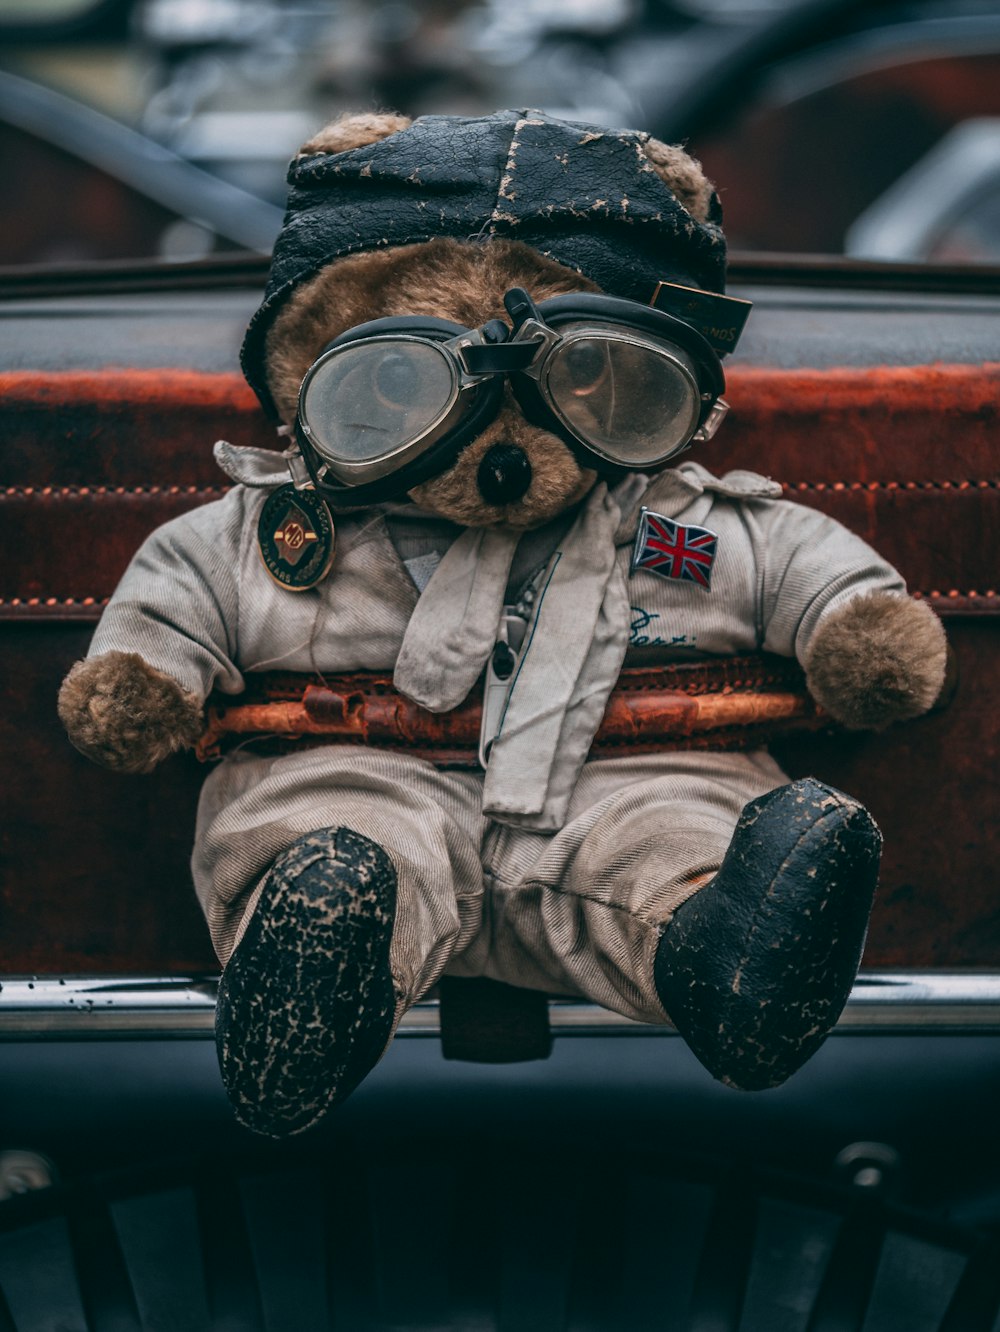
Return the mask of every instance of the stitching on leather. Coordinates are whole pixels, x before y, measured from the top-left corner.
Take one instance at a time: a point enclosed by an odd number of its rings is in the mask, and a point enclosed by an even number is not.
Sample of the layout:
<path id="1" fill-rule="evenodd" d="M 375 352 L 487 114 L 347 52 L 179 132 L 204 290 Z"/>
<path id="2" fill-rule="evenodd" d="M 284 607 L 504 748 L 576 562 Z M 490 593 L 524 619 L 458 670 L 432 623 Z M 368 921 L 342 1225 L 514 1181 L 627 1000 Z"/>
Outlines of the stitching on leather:
<path id="1" fill-rule="evenodd" d="M 782 673 L 761 674 L 755 677 L 739 678 L 723 682 L 723 689 L 736 693 L 743 691 L 754 691 L 771 686 L 790 688 L 795 684 L 791 667 L 794 663 L 790 659 L 788 672 Z M 708 693 L 718 693 L 720 689 L 709 683 L 693 681 L 678 684 L 676 691 L 693 696 Z M 625 680 L 629 693 L 662 692 L 666 686 L 661 682 L 635 683 Z M 658 668 L 651 667 L 639 667 L 634 669 L 653 671 Z M 664 663 L 666 668 L 672 663 Z"/>
<path id="2" fill-rule="evenodd" d="M 189 486 L 164 485 L 131 486 L 86 485 L 74 486 L 8 486 L 0 490 L 0 498 L 29 498 L 33 497 L 67 499 L 130 495 L 175 496 L 225 495 L 232 487 L 227 485 Z M 802 492 L 870 492 L 904 490 L 909 491 L 955 490 L 960 491 L 1000 489 L 1000 479 L 968 479 L 967 480 L 881 481 L 783 482 L 786 490 Z"/>
<path id="3" fill-rule="evenodd" d="M 51 608 L 65 606 L 73 607 L 78 606 L 83 607 L 106 606 L 111 598 L 107 597 L 100 598 L 90 597 L 81 598 L 31 597 L 16 597 L 10 598 L 0 597 L 0 608 L 9 607 L 19 608 L 24 607 L 47 607 Z"/>
<path id="4" fill-rule="evenodd" d="M 160 485 L 134 486 L 81 485 L 77 486 L 9 486 L 0 491 L 0 498 L 89 499 L 96 497 L 133 496 L 141 495 L 175 497 L 223 496 L 233 487 L 220 485 L 214 486 L 164 486 Z"/>
<path id="5" fill-rule="evenodd" d="M 504 168 L 500 179 L 494 205 L 486 226 L 492 226 L 499 221 L 504 220 L 511 221 L 509 214 L 501 214 L 501 200 L 504 194 L 504 190 L 512 184 L 513 173 L 516 168 L 515 158 L 517 146 L 517 137 L 520 127 L 525 122 L 521 119 L 516 122 L 512 132 Z"/>
<path id="6" fill-rule="evenodd" d="M 89 608 L 106 606 L 110 600 L 109 596 L 100 597 L 68 598 L 29 596 L 0 597 L 0 613 L 8 609 L 78 607 Z M 987 602 L 1000 602 L 1000 591 L 990 589 L 986 591 L 949 589 L 945 590 L 915 591 L 911 594 L 915 599 L 938 600 L 963 600 Z M 779 676 L 768 676 L 759 678 L 731 682 L 729 687 L 735 691 L 741 688 L 765 686 L 769 684 L 779 684 L 784 685 L 790 683 Z M 651 684 L 634 686 L 634 692 L 657 690 L 662 687 Z M 711 692 L 696 686 L 684 690 L 689 693 Z"/>
<path id="7" fill-rule="evenodd" d="M 992 479 L 968 479 L 957 481 L 950 480 L 904 481 L 881 481 L 869 482 L 855 481 L 813 482 L 807 481 L 782 483 L 787 490 L 806 491 L 864 491 L 873 492 L 883 490 L 887 491 L 904 490 L 953 490 L 992 489 L 1000 488 L 1000 480 Z"/>
<path id="8" fill-rule="evenodd" d="M 977 590 L 962 591 L 957 589 L 947 590 L 915 591 L 912 595 L 919 599 L 951 599 L 962 598 L 987 600 L 1000 598 L 1000 593 L 995 589 L 989 589 L 982 593 Z"/>
<path id="9" fill-rule="evenodd" d="M 506 162 L 501 176 L 493 209 L 487 223 L 482 230 L 494 229 L 497 223 L 504 222 L 512 224 L 517 222 L 516 216 L 508 210 L 502 210 L 502 203 L 510 203 L 514 196 L 508 192 L 514 183 L 517 165 L 516 158 L 520 142 L 518 137 L 523 128 L 530 124 L 540 124 L 537 120 L 533 121 L 529 116 L 523 116 L 515 122 L 510 141 Z"/>

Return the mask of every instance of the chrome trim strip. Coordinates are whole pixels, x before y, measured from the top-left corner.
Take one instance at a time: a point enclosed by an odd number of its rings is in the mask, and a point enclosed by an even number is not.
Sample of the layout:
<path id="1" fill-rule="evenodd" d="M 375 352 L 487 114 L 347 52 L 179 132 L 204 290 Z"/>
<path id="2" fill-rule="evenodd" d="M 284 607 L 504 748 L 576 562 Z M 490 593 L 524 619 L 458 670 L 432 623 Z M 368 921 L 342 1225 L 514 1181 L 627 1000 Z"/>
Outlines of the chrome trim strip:
<path id="1" fill-rule="evenodd" d="M 0 1041 L 32 1039 L 171 1038 L 209 1038 L 213 1031 L 217 978 L 24 977 L 0 979 Z M 862 973 L 835 1031 L 845 1034 L 963 1032 L 1000 1033 L 1000 973 L 901 972 L 897 973 Z M 611 1034 L 638 1036 L 676 1035 L 673 1027 L 641 1024 L 583 1001 L 551 999 L 550 1020 L 556 1036 Z M 440 1028 L 437 1000 L 424 1000 L 404 1015 L 398 1034 L 405 1036 L 438 1036 Z"/>

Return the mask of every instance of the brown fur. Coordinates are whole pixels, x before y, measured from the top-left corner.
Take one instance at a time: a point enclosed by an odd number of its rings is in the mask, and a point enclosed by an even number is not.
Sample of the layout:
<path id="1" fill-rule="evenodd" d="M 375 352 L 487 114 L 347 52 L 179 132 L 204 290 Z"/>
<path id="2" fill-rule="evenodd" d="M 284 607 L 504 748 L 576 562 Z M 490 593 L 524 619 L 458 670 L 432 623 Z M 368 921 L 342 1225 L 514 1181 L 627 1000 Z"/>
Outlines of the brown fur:
<path id="1" fill-rule="evenodd" d="M 711 199 L 714 192 L 713 187 L 704 174 L 699 162 L 690 156 L 679 146 L 666 144 L 656 139 L 649 139 L 645 146 L 645 153 L 659 176 L 669 187 L 683 207 L 699 222 L 707 221 Z"/>
<path id="2" fill-rule="evenodd" d="M 901 595 L 875 592 L 839 608 L 822 621 L 813 639 L 807 669 L 807 684 L 816 701 L 835 718 L 851 729 L 881 729 L 893 722 L 919 716 L 935 702 L 944 681 L 947 651 L 945 636 L 939 619 L 926 604 Z"/>
<path id="3" fill-rule="evenodd" d="M 88 758 L 111 770 L 143 774 L 174 752 L 193 744 L 203 728 L 200 700 L 180 687 L 172 678 L 149 665 L 138 654 L 115 652 L 76 663 L 62 684 L 58 702 L 58 712 L 73 744 Z"/>
<path id="4" fill-rule="evenodd" d="M 448 471 L 409 492 L 416 503 L 465 526 L 487 526 L 505 524 L 517 528 L 530 528 L 540 525 L 582 498 L 597 480 L 595 472 L 580 467 L 574 455 L 558 437 L 526 422 L 508 390 L 507 404 L 486 430 L 461 452 L 455 463 Z M 511 444 L 523 450 L 532 468 L 532 484 L 523 498 L 507 506 L 491 506 L 484 501 L 477 487 L 477 473 L 481 460 L 490 447 L 498 443 Z"/>
<path id="5" fill-rule="evenodd" d="M 298 152 L 299 157 L 320 153 L 335 153 L 347 151 L 376 141 L 408 127 L 412 123 L 410 117 L 389 113 L 357 113 L 342 115 L 327 125 L 303 145 Z"/>
<path id="6" fill-rule="evenodd" d="M 267 338 L 268 385 L 283 422 L 294 421 L 301 379 L 324 346 L 344 331 L 365 321 L 398 314 L 444 317 L 470 328 L 504 315 L 502 296 L 513 286 L 525 286 L 537 300 L 578 291 L 597 291 L 595 284 L 519 242 L 502 239 L 476 243 L 438 237 L 428 242 L 354 255 L 335 261 L 293 292 L 274 321 Z M 411 498 L 440 516 L 468 526 L 508 525 L 527 528 L 542 524 L 585 495 L 595 482 L 595 473 L 581 468 L 571 450 L 554 434 L 526 423 L 510 393 L 501 415 L 461 453 L 450 470 L 413 489 Z M 488 448 L 499 441 L 523 448 L 532 469 L 532 484 L 521 500 L 503 507 L 488 505 L 475 485 L 478 466 Z M 712 190 L 699 165 L 681 149 L 650 139 L 645 150 L 650 163 L 694 218 L 705 219 Z M 411 123 L 403 116 L 365 114 L 341 117 L 303 146 L 301 153 L 338 152 L 386 137 Z"/>

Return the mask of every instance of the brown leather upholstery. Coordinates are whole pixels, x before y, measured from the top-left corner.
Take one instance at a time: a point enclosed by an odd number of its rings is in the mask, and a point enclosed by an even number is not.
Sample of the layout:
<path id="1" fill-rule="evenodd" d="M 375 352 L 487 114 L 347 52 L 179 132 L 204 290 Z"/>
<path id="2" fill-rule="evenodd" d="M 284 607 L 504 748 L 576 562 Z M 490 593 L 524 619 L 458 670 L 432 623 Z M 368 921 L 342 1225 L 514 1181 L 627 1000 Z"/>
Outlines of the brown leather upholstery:
<path id="1" fill-rule="evenodd" d="M 140 539 L 162 520 L 223 493 L 209 450 L 217 436 L 268 447 L 274 438 L 238 376 L 178 370 L 0 374 L 2 557 L 0 561 L 0 663 L 4 870 L 0 895 L 0 973 L 71 972 L 162 974 L 214 969 L 215 964 L 189 883 L 187 864 L 201 767 L 191 755 L 175 759 L 148 778 L 122 777 L 97 770 L 69 747 L 54 712 L 61 676 L 84 651 L 96 617 Z M 949 710 L 878 736 L 825 732 L 790 734 L 772 746 L 792 776 L 813 773 L 865 800 L 886 833 L 883 876 L 865 961 L 867 967 L 991 967 L 1000 953 L 995 867 L 1000 857 L 997 679 L 1000 674 L 1000 480 L 996 464 L 997 367 L 969 365 L 794 371 L 734 366 L 730 373 L 731 420 L 698 459 L 717 472 L 740 466 L 766 472 L 786 482 L 788 496 L 831 513 L 879 548 L 944 617 L 958 660 L 962 684 Z"/>

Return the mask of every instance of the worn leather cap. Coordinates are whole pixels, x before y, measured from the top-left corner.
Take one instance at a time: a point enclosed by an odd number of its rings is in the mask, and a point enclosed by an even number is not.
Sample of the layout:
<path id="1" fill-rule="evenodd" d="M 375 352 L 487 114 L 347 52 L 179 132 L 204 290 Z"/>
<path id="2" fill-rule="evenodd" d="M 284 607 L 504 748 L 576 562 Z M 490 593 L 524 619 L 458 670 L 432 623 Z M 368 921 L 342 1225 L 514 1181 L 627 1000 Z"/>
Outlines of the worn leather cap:
<path id="1" fill-rule="evenodd" d="M 589 278 L 607 293 L 648 304 L 660 280 L 721 292 L 724 288 L 725 247 L 718 201 L 714 196 L 710 220 L 698 223 L 681 205 L 644 155 L 649 133 L 598 127 L 556 119 L 536 110 L 506 110 L 481 118 L 426 116 L 384 139 L 340 153 L 321 152 L 296 158 L 289 170 L 290 193 L 284 226 L 276 242 L 266 294 L 248 329 L 241 356 L 244 372 L 268 413 L 277 415 L 266 383 L 264 357 L 267 329 L 292 291 L 334 259 L 353 253 L 410 244 L 445 235 L 474 241 L 502 237 L 518 240 Z"/>

